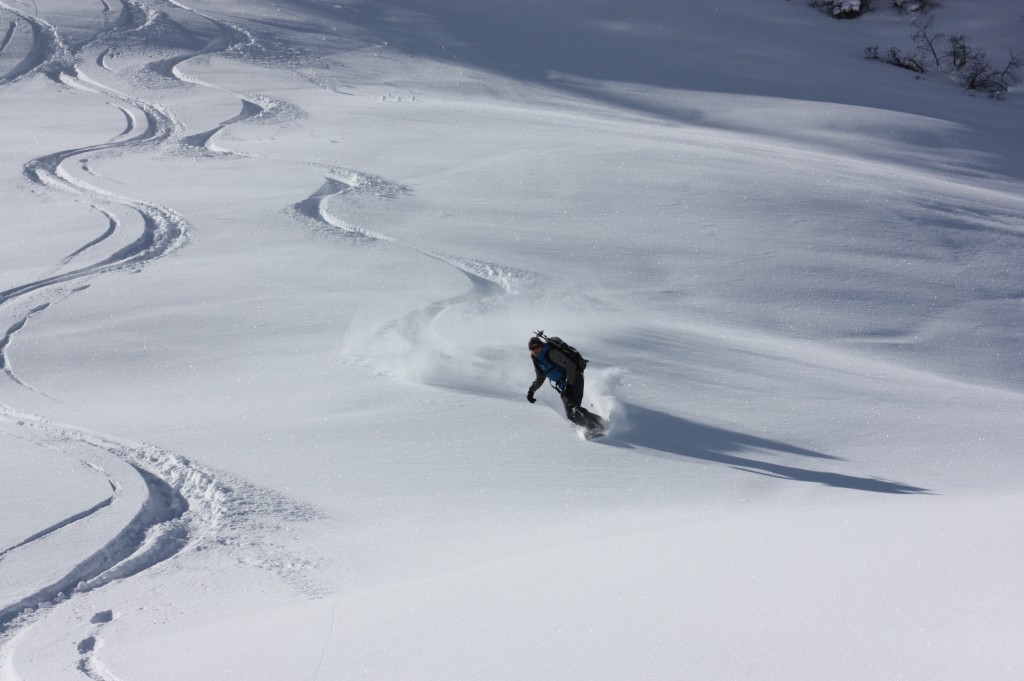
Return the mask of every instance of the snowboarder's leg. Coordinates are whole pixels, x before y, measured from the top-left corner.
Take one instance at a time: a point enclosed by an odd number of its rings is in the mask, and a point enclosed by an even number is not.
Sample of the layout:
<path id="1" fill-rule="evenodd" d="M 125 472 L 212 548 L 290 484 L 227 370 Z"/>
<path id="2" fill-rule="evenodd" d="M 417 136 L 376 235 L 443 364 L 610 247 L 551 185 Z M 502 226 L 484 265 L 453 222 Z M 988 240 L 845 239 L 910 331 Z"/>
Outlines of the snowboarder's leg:
<path id="1" fill-rule="evenodd" d="M 582 380 L 578 380 L 575 384 L 566 387 L 561 394 L 562 401 L 565 408 L 567 418 L 575 424 L 583 427 L 587 427 L 588 421 L 586 417 L 587 412 L 580 405 L 582 401 Z"/>
<path id="2" fill-rule="evenodd" d="M 581 406 L 583 395 L 583 381 L 582 376 L 578 376 L 576 383 L 563 391 L 562 398 L 567 417 L 573 423 L 589 432 L 604 432 L 607 428 L 607 423 L 600 417 Z"/>
<path id="3" fill-rule="evenodd" d="M 567 387 L 561 394 L 561 398 L 567 418 L 574 423 L 577 423 L 577 404 L 574 403 L 572 391 L 572 387 Z"/>

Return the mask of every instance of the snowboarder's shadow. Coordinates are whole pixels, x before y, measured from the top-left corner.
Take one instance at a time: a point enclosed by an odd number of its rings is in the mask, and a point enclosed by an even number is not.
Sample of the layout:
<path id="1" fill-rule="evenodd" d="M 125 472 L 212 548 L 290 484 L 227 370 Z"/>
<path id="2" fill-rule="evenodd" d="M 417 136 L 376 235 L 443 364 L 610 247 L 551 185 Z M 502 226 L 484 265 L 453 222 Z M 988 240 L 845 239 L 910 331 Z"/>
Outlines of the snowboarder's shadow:
<path id="1" fill-rule="evenodd" d="M 832 456 L 781 442 L 693 422 L 676 416 L 623 402 L 624 417 L 629 424 L 628 430 L 600 441 L 604 444 L 626 448 L 641 448 L 676 456 L 724 464 L 739 470 L 790 480 L 816 483 L 833 487 L 892 494 L 929 494 L 930 490 L 894 481 L 870 477 L 860 477 L 831 472 L 819 471 L 754 458 L 781 454 L 802 456 L 811 459 L 841 461 L 841 457 Z M 739 456 L 745 452 L 750 452 L 752 456 Z"/>

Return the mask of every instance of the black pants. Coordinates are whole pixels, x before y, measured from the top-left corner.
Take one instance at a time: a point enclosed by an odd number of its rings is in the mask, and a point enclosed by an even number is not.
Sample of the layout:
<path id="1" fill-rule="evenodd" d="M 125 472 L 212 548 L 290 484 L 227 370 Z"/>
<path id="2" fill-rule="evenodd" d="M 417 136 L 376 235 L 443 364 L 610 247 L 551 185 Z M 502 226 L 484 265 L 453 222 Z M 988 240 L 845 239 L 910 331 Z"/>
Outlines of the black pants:
<path id="1" fill-rule="evenodd" d="M 581 406 L 584 394 L 584 378 L 582 373 L 578 373 L 575 382 L 564 389 L 561 394 L 561 398 L 566 411 L 567 418 L 575 424 L 587 428 L 599 426 L 601 422 L 600 418 Z"/>

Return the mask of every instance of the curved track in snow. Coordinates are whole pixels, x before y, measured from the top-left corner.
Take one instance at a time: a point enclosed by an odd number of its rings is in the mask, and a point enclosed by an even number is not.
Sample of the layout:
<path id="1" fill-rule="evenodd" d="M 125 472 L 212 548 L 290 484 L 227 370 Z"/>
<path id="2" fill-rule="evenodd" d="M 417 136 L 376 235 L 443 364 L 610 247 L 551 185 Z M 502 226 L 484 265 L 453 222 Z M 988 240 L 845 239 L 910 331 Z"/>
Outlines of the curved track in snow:
<path id="1" fill-rule="evenodd" d="M 113 494 L 96 505 L 68 517 L 11 546 L 0 548 L 0 560 L 75 528 L 75 524 L 103 512 L 129 513 L 131 519 L 92 553 L 73 566 L 67 566 L 63 575 L 10 603 L 0 603 L 0 646 L 18 627 L 31 623 L 51 606 L 73 596 L 137 574 L 167 560 L 185 550 L 213 546 L 235 546 L 245 554 L 238 557 L 250 564 L 261 564 L 306 589 L 313 588 L 301 578 L 302 566 L 276 556 L 274 549 L 246 539 L 270 523 L 311 519 L 317 515 L 316 509 L 293 502 L 269 490 L 261 489 L 201 466 L 186 458 L 144 443 L 124 441 L 49 420 L 41 416 L 21 412 L 0 403 L 0 422 L 6 429 L 18 429 L 24 438 L 41 447 L 73 453 L 93 468 L 106 475 Z"/>
<path id="2" fill-rule="evenodd" d="M 14 43 L 25 44 L 19 53 L 20 59 L 4 73 L 0 73 L 0 86 L 14 83 L 38 71 L 70 65 L 74 61 L 67 45 L 53 26 L 43 20 L 4 2 L 0 2 L 0 17 L 7 19 L 9 23 L 2 40 L 0 53 L 11 52 L 14 48 Z"/>
<path id="3" fill-rule="evenodd" d="M 23 388 L 32 389 L 11 364 L 8 349 L 33 318 L 88 287 L 94 278 L 125 271 L 137 271 L 187 245 L 189 222 L 171 207 L 104 188 L 82 174 L 100 177 L 89 166 L 91 157 L 194 147 L 208 152 L 212 138 L 229 125 L 288 112 L 284 104 L 258 94 L 239 95 L 241 113 L 208 132 L 182 138 L 184 128 L 172 110 L 107 83 L 119 77 L 113 68 L 117 55 L 149 31 L 182 29 L 197 47 L 147 63 L 146 71 L 184 87 L 213 86 L 188 77 L 181 66 L 198 56 L 229 52 L 254 40 L 246 31 L 170 0 L 121 0 L 117 20 L 110 2 L 97 6 L 106 27 L 91 37 L 73 44 L 52 23 L 0 1 L 0 88 L 34 77 L 47 78 L 57 87 L 74 88 L 106 101 L 125 118 L 126 129 L 111 140 L 50 152 L 25 163 L 23 177 L 42 191 L 67 193 L 102 216 L 105 229 L 59 260 L 50 274 L 0 290 L 0 376 Z M 318 512 L 275 493 L 209 470 L 182 456 L 145 443 L 132 442 L 56 421 L 0 403 L 0 426 L 38 448 L 70 453 L 107 477 L 112 494 L 8 546 L 0 546 L 0 562 L 66 539 L 92 522 L 126 520 L 91 552 L 73 565 L 55 566 L 53 576 L 0 603 L 0 661 L 15 634 L 61 602 L 115 581 L 127 579 L 190 549 L 217 545 L 250 565 L 262 566 L 310 593 L 320 588 L 304 574 L 309 565 L 260 539 L 280 523 L 314 518 Z M 93 655 L 96 633 L 79 642 L 79 670 L 91 679 L 109 678 Z M 214 37 L 184 28 L 167 14 L 173 11 L 209 24 Z M 102 624 L 111 620 L 99 613 L 92 622 Z M 92 77 L 90 68 L 103 72 Z"/>
<path id="4" fill-rule="evenodd" d="M 114 271 L 136 269 L 177 249 L 187 242 L 187 222 L 171 209 L 148 202 L 111 193 L 79 178 L 69 167 L 75 159 L 87 170 L 87 156 L 98 153 L 127 153 L 139 148 L 150 148 L 166 142 L 180 127 L 173 114 L 156 105 L 113 89 L 94 80 L 79 69 L 78 57 L 86 48 L 116 34 L 138 30 L 151 20 L 151 14 L 139 11 L 137 3 L 124 0 L 121 17 L 115 27 L 103 31 L 73 50 L 53 25 L 40 18 L 3 6 L 33 28 L 33 45 L 21 66 L 0 79 L 0 87 L 38 72 L 59 83 L 102 97 L 120 109 L 128 119 L 128 129 L 112 141 L 57 151 L 32 159 L 23 168 L 24 177 L 41 187 L 73 194 L 105 217 L 110 227 L 101 235 L 84 244 L 62 260 L 56 273 L 0 291 L 0 314 L 13 309 L 15 319 L 0 341 L 0 360 L 7 375 L 21 385 L 28 385 L 14 373 L 5 352 L 14 334 L 22 328 L 30 317 L 69 295 L 63 284 Z M 141 227 L 139 235 L 128 244 L 98 257 L 92 263 L 70 268 L 72 262 L 86 253 L 95 253 L 119 227 L 118 212 L 137 214 Z M 11 304 L 34 293 L 27 313 Z"/>
<path id="5" fill-rule="evenodd" d="M 429 251 L 400 241 L 390 236 L 360 227 L 347 221 L 331 210 L 332 203 L 341 202 L 350 197 L 365 197 L 395 199 L 410 191 L 402 185 L 359 171 L 328 167 L 324 179 L 324 184 L 307 198 L 292 205 L 290 209 L 316 226 L 318 233 L 337 234 L 350 238 L 388 242 L 450 266 L 467 278 L 472 286 L 471 292 L 465 296 L 433 304 L 430 309 L 442 309 L 461 302 L 476 301 L 513 294 L 534 277 L 529 273 L 496 264 Z"/>
<path id="6" fill-rule="evenodd" d="M 171 0 L 120 0 L 120 10 L 106 1 L 96 9 L 103 14 L 105 29 L 74 43 L 50 22 L 0 2 L 0 58 L 0 88 L 31 78 L 45 78 L 55 87 L 76 89 L 106 103 L 125 125 L 113 138 L 52 151 L 27 161 L 21 173 L 40 192 L 60 192 L 92 209 L 102 227 L 62 257 L 47 274 L 0 290 L 0 376 L 27 390 L 35 390 L 12 363 L 10 349 L 34 319 L 89 288 L 97 278 L 140 270 L 188 245 L 190 222 L 172 207 L 134 195 L 118 181 L 98 174 L 92 161 L 103 156 L 161 152 L 197 154 L 213 159 L 246 152 L 225 152 L 216 146 L 216 137 L 233 124 L 291 121 L 303 114 L 291 104 L 260 93 L 238 92 L 188 74 L 188 60 L 239 51 L 255 42 L 250 32 Z M 7 546 L 0 546 L 0 561 L 12 561 L 79 533 L 88 536 L 102 526 L 110 531 L 96 538 L 94 550 L 0 603 L 0 669 L 19 632 L 75 596 L 135 576 L 191 550 L 214 547 L 276 574 L 304 592 L 316 594 L 322 589 L 309 574 L 310 563 L 264 540 L 279 524 L 316 518 L 317 510 L 205 467 L 181 455 L 144 442 L 130 441 L 0 403 L 0 426 L 39 448 L 70 453 L 107 477 L 111 494 Z M 323 184 L 289 209 L 320 233 L 388 243 L 450 267 L 470 282 L 467 293 L 428 305 L 378 329 L 377 333 L 416 345 L 445 311 L 514 295 L 533 275 L 495 264 L 427 250 L 351 223 L 340 216 L 349 199 L 398 199 L 409 190 L 399 184 L 365 172 L 309 162 L 323 173 Z M 146 98 L 146 91 L 173 88 L 207 87 L 238 99 L 239 113 L 208 129 L 188 132 L 172 108 Z M 112 610 L 96 613 L 91 631 L 77 642 L 77 670 L 91 679 L 111 679 L 94 653 Z M 174 45 L 128 73 L 117 70 L 150 35 L 175 36 Z"/>

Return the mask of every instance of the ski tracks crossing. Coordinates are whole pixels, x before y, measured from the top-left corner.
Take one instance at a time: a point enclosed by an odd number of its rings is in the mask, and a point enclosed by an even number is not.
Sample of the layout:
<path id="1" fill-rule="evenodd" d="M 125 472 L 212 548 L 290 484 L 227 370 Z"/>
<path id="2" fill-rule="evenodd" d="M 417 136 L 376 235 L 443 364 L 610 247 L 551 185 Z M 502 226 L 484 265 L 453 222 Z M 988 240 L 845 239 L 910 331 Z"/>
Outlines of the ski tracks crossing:
<path id="1" fill-rule="evenodd" d="M 77 89 L 103 99 L 125 117 L 125 130 L 109 141 L 56 151 L 34 158 L 23 166 L 23 177 L 42 191 L 69 194 L 102 216 L 103 231 L 61 259 L 48 275 L 0 290 L 0 365 L 4 377 L 25 390 L 34 390 L 12 367 L 8 349 L 33 318 L 88 287 L 94 278 L 118 272 L 138 271 L 188 244 L 190 224 L 172 208 L 108 188 L 113 184 L 88 165 L 96 156 L 158 151 L 217 154 L 211 143 L 216 134 L 231 125 L 257 119 L 286 118 L 296 114 L 286 103 L 258 94 L 238 95 L 241 113 L 209 131 L 184 137 L 184 127 L 173 111 L 115 84 L 122 76 L 114 70 L 118 57 L 151 32 L 177 32 L 181 45 L 192 45 L 173 56 L 149 61 L 135 77 L 163 79 L 178 87 L 219 87 L 187 76 L 182 66 L 198 56 L 230 53 L 254 42 L 251 34 L 238 27 L 212 18 L 173 0 L 121 0 L 117 18 L 111 2 L 102 2 L 102 31 L 74 42 L 45 19 L 0 0 L 0 90 L 32 77 L 44 77 L 60 87 Z M 314 576 L 315 560 L 303 559 L 276 545 L 272 537 L 288 523 L 309 521 L 319 516 L 318 510 L 144 442 L 132 442 L 54 421 L 0 402 L 0 434 L 22 439 L 32 447 L 63 452 L 108 478 L 109 496 L 7 546 L 0 546 L 0 564 L 65 540 L 78 531 L 88 537 L 100 527 L 116 528 L 96 549 L 73 565 L 61 565 L 21 593 L 0 602 L 0 668 L 8 662 L 16 636 L 62 603 L 116 581 L 126 580 L 191 550 L 218 548 L 244 564 L 268 570 L 312 597 L 327 589 Z M 112 609 L 96 613 L 91 621 L 95 631 L 77 643 L 78 670 L 91 679 L 113 679 L 95 655 L 100 629 L 114 617 Z M 186 28 L 188 21 L 207 24 L 206 30 Z"/>
<path id="2" fill-rule="evenodd" d="M 240 92 L 188 75 L 188 60 L 216 54 L 242 56 L 257 40 L 249 31 L 194 10 L 175 0 L 120 0 L 119 12 L 111 2 L 102 2 L 102 29 L 86 39 L 71 40 L 49 21 L 0 0 L 0 90 L 36 76 L 102 99 L 124 119 L 125 128 L 111 140 L 54 151 L 29 160 L 22 168 L 23 177 L 39 190 L 72 196 L 98 214 L 103 230 L 56 262 L 48 275 L 0 290 L 0 365 L 6 378 L 26 390 L 35 390 L 12 364 L 9 349 L 33 319 L 88 288 L 96 277 L 138 270 L 187 246 L 191 224 L 174 209 L 133 195 L 116 180 L 101 176 L 90 163 L 96 157 L 142 152 L 183 153 L 210 157 L 249 154 L 218 148 L 214 140 L 223 130 L 238 123 L 295 121 L 303 113 L 291 104 L 260 93 Z M 273 534 L 287 523 L 314 520 L 320 512 L 267 489 L 261 489 L 156 446 L 91 431 L 0 403 L 0 431 L 43 448 L 72 454 L 107 478 L 111 491 L 108 497 L 0 550 L 0 563 L 90 528 L 102 519 L 121 518 L 124 522 L 93 553 L 0 606 L 0 665 L 4 664 L 16 635 L 68 599 L 135 576 L 191 550 L 213 547 L 231 553 L 239 562 L 272 571 L 301 591 L 315 596 L 328 590 L 314 576 L 315 561 L 299 558 L 274 545 Z M 442 312 L 464 306 L 472 309 L 516 294 L 533 280 L 533 274 L 482 261 L 428 250 L 360 226 L 342 217 L 347 200 L 401 200 L 410 190 L 398 183 L 357 170 L 310 162 L 324 174 L 322 186 L 285 208 L 319 233 L 388 244 L 445 264 L 466 277 L 472 286 L 466 294 L 430 304 L 380 328 L 378 336 L 398 335 L 405 343 L 417 343 Z M 208 87 L 238 98 L 240 112 L 210 129 L 189 134 L 172 109 L 135 93 L 172 87 Z M 95 613 L 90 634 L 77 642 L 78 670 L 91 679 L 112 679 L 95 654 L 105 624 L 113 620 L 113 609 Z M 134 48 L 157 35 L 166 47 L 158 57 L 118 71 Z"/>
<path id="3" fill-rule="evenodd" d="M 0 650 L 18 630 L 42 617 L 49 609 L 79 594 L 96 590 L 111 582 L 127 579 L 187 551 L 214 547 L 228 552 L 240 562 L 273 571 L 300 590 L 314 596 L 324 588 L 309 574 L 316 563 L 291 556 L 267 538 L 287 523 L 310 521 L 320 516 L 317 509 L 202 466 L 192 460 L 148 444 L 117 439 L 27 413 L 0 403 L 0 433 L 21 438 L 40 448 L 56 450 L 80 459 L 84 464 L 106 477 L 112 494 L 91 507 L 70 516 L 7 547 L 0 547 L 0 562 L 62 538 L 104 513 L 127 519 L 106 542 L 73 566 L 63 566 L 63 573 L 11 603 L 0 604 Z"/>

